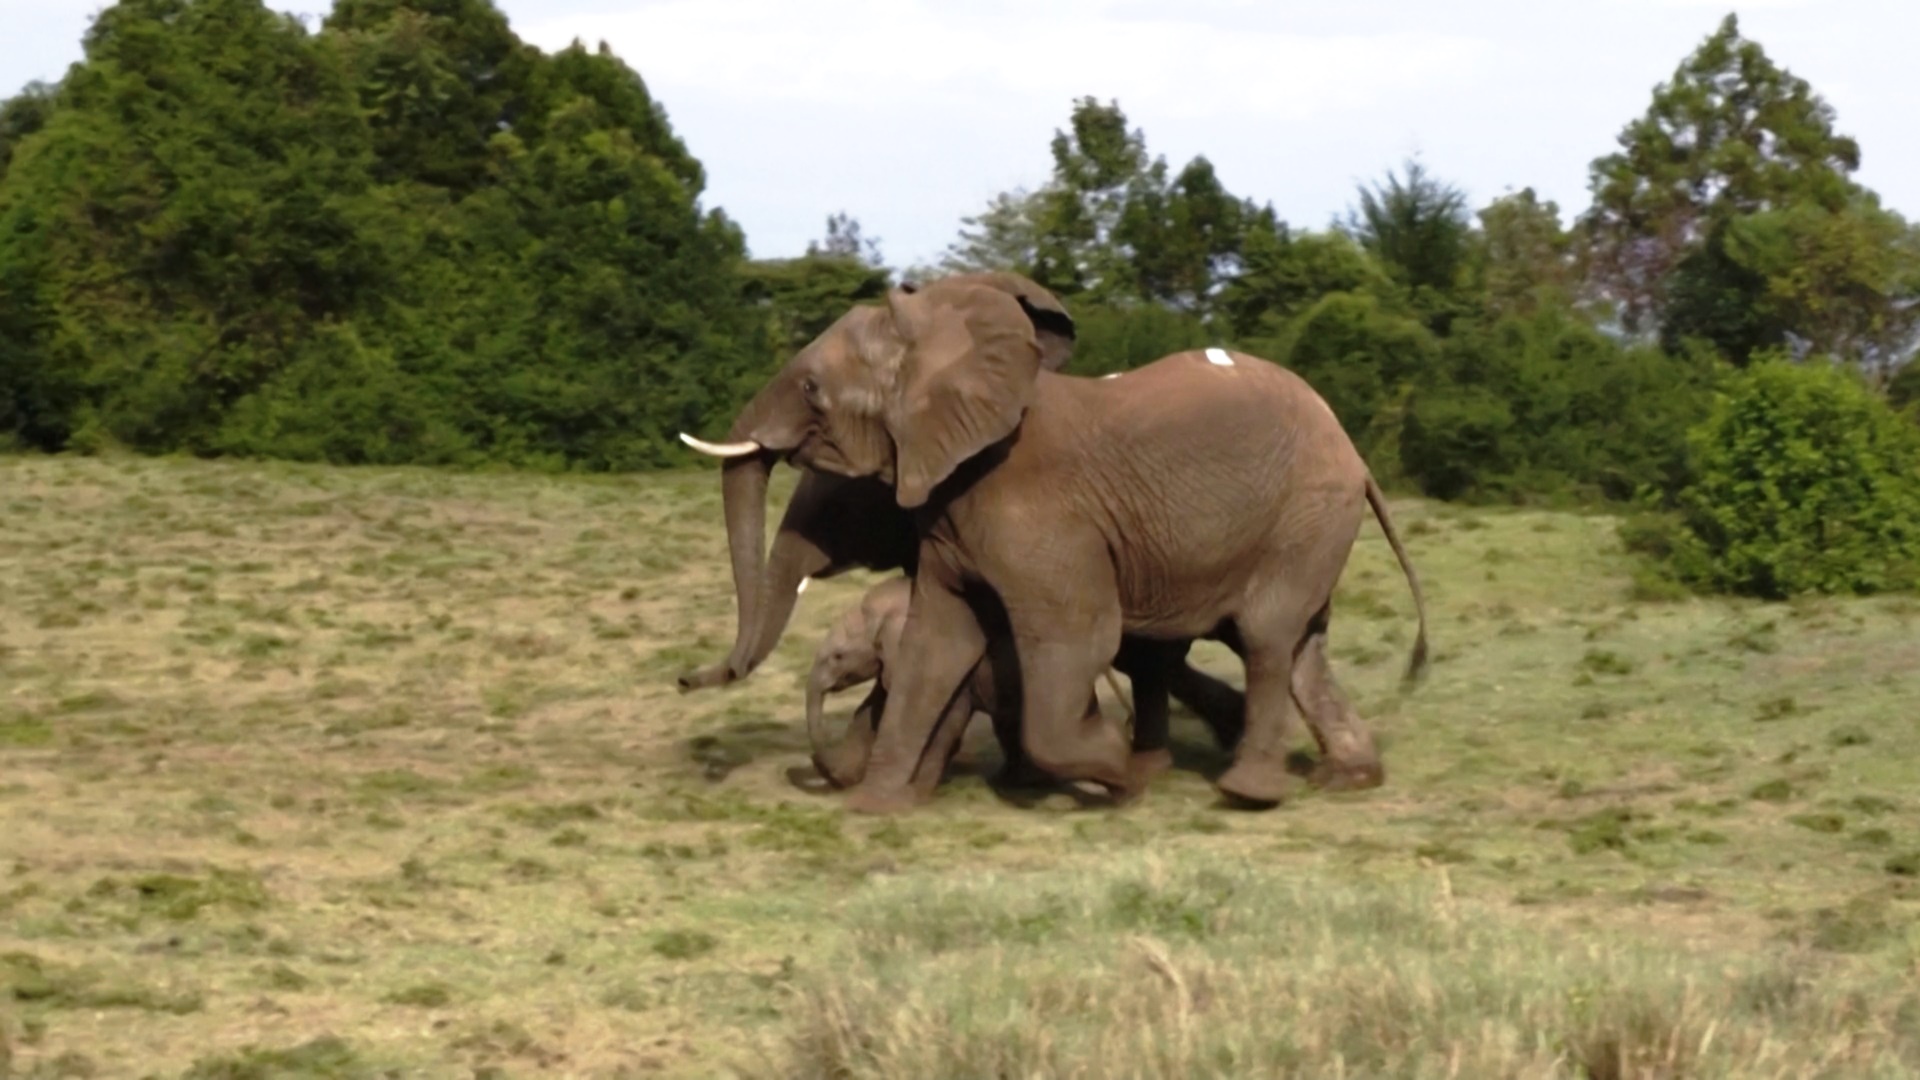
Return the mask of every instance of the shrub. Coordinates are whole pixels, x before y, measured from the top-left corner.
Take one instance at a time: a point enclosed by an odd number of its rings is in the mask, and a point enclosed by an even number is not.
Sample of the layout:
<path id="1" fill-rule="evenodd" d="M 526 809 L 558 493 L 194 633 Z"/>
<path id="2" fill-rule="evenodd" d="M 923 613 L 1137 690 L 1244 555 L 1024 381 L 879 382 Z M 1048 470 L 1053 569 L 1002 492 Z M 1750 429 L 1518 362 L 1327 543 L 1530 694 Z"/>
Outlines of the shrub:
<path id="1" fill-rule="evenodd" d="M 1144 304 L 1131 307 L 1111 307 L 1068 300 L 1076 325 L 1075 353 L 1067 368 L 1070 373 L 1091 376 L 1130 370 L 1180 351 L 1223 344 L 1211 337 L 1200 318 L 1156 304 Z"/>
<path id="2" fill-rule="evenodd" d="M 1849 371 L 1826 363 L 1795 364 L 1767 355 L 1731 380 L 1710 416 L 1689 435 L 1694 479 L 1679 492 L 1670 559 L 1680 579 L 1707 590 L 1774 599 L 1805 593 L 1868 593 L 1909 588 L 1920 582 L 1920 435 Z"/>
<path id="3" fill-rule="evenodd" d="M 1544 307 L 1530 314 L 1456 325 L 1433 376 L 1423 380 L 1413 394 L 1400 443 L 1401 469 L 1424 493 L 1444 500 L 1570 494 L 1621 500 L 1645 485 L 1669 494 L 1686 480 L 1686 432 L 1706 414 L 1714 368 L 1709 356 L 1621 346 L 1566 307 Z"/>

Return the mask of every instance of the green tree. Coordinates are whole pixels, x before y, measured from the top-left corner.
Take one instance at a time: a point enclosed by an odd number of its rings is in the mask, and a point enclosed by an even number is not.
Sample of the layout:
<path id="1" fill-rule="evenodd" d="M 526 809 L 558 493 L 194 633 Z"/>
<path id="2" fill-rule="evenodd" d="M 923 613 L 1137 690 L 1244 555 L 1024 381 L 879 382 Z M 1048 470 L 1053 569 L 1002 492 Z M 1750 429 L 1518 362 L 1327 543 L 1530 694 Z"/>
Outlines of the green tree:
<path id="1" fill-rule="evenodd" d="M 1758 282 L 1759 299 L 1753 304 L 1760 320 L 1786 328 L 1799 352 L 1854 358 L 1880 381 L 1913 355 L 1920 332 L 1920 231 L 1895 213 L 1881 208 L 1874 194 L 1861 190 L 1839 211 L 1805 202 L 1736 219 L 1730 225 L 1723 245 L 1728 259 Z"/>
<path id="2" fill-rule="evenodd" d="M 1531 187 L 1496 199 L 1479 211 L 1481 259 L 1487 311 L 1495 317 L 1528 314 L 1543 307 L 1564 306 L 1573 300 L 1575 267 L 1573 237 L 1561 223 L 1559 206 L 1551 200 L 1542 201 Z"/>
<path id="3" fill-rule="evenodd" d="M 865 236 L 859 221 L 843 211 L 828 216 L 825 234 L 822 239 L 809 242 L 806 252 L 808 256 L 822 256 L 856 260 L 871 268 L 880 268 L 885 265 L 878 238 Z"/>
<path id="4" fill-rule="evenodd" d="M 377 155 L 376 180 L 412 180 L 463 195 L 485 183 L 489 141 L 498 131 L 515 129 L 533 109 L 539 51 L 520 42 L 490 0 L 339 0 L 322 25 L 329 36 L 341 43 L 353 67 L 358 96 L 369 118 Z"/>
<path id="5" fill-rule="evenodd" d="M 29 83 L 19 94 L 0 102 L 0 179 L 3 179 L 17 146 L 44 127 L 52 111 L 57 88 L 40 80 Z"/>
<path id="6" fill-rule="evenodd" d="M 855 304 L 881 299 L 893 282 L 889 270 L 847 254 L 828 254 L 817 250 L 799 258 L 756 260 L 745 265 L 741 272 L 746 300 L 762 312 L 778 352 L 783 356 L 793 354 L 815 338 Z"/>
<path id="7" fill-rule="evenodd" d="M 1075 100 L 1067 129 L 1056 131 L 1051 144 L 1052 172 L 1043 186 L 998 194 L 981 213 L 964 218 L 960 237 L 943 253 L 939 268 L 949 272 L 995 269 L 1024 273 L 1063 297 L 1087 304 L 1127 307 L 1143 304 L 1169 306 L 1196 318 L 1210 315 L 1219 293 L 1237 271 L 1248 232 L 1271 225 L 1273 214 L 1227 192 L 1207 158 L 1199 155 L 1175 172 L 1162 157 L 1149 157 L 1144 133 L 1129 124 L 1117 101 Z"/>
<path id="8" fill-rule="evenodd" d="M 1649 110 L 1620 133 L 1618 151 L 1594 160 L 1590 169 L 1593 204 L 1580 220 L 1590 297 L 1613 308 L 1629 333 L 1659 328 L 1670 345 L 1687 336 L 1705 337 L 1738 362 L 1752 349 L 1780 341 L 1786 328 L 1755 312 L 1766 287 L 1763 279 L 1724 254 L 1729 225 L 1736 218 L 1804 205 L 1839 213 L 1853 196 L 1850 174 L 1859 167 L 1858 143 L 1834 131 L 1832 109 L 1802 80 L 1776 65 L 1758 44 L 1741 37 L 1736 16 L 1729 15 L 1654 93 Z"/>
<path id="9" fill-rule="evenodd" d="M 1037 280 L 1044 276 L 1038 267 L 1046 203 L 1053 197 L 1047 187 L 1032 193 L 1023 188 L 995 195 L 986 208 L 976 214 L 963 217 L 959 238 L 948 245 L 933 267 L 917 268 L 906 276 L 926 279 L 946 273 L 1000 270 L 1013 271 Z"/>
<path id="10" fill-rule="evenodd" d="M 1194 315 L 1209 311 L 1220 288 L 1234 275 L 1249 227 L 1271 218 L 1246 201 L 1233 197 L 1221 184 L 1211 163 L 1204 156 L 1193 159 L 1169 181 L 1165 161 L 1158 158 L 1129 188 L 1124 209 L 1111 237 L 1126 259 L 1128 289 L 1134 299 L 1165 304 Z"/>
<path id="11" fill-rule="evenodd" d="M 1234 335 L 1243 339 L 1284 337 L 1292 320 L 1327 296 L 1340 292 L 1380 296 L 1392 293 L 1392 283 L 1353 238 L 1340 230 L 1295 231 L 1266 212 L 1245 235 L 1239 272 L 1223 286 L 1216 308 Z"/>
<path id="12" fill-rule="evenodd" d="M 1075 100 L 1067 130 L 1057 130 L 1052 140 L 1053 182 L 1040 191 L 1040 221 L 1034 269 L 1040 283 L 1063 296 L 1085 295 L 1098 302 L 1126 296 L 1131 281 L 1115 234 L 1125 211 L 1128 193 L 1149 166 L 1143 132 L 1127 127 L 1127 119 L 1116 100 L 1103 105 L 1090 96 Z"/>
<path id="13" fill-rule="evenodd" d="M 1399 313 L 1372 294 L 1337 292 L 1320 298 L 1290 325 L 1284 354 L 1261 348 L 1307 380 L 1327 401 L 1350 436 L 1379 473 L 1391 478 L 1398 475 L 1400 417 L 1406 394 L 1415 381 L 1427 375 L 1437 359 L 1438 343 L 1419 321 Z"/>
<path id="14" fill-rule="evenodd" d="M 322 323 L 378 301 L 383 268 L 352 226 L 350 205 L 367 186 L 370 145 L 343 64 L 290 17 L 269 12 L 255 0 L 125 0 L 101 13 L 84 38 L 85 61 L 70 70 L 42 131 L 22 145 L 0 187 L 0 279 L 33 310 L 0 317 L 31 337 L 13 357 L 36 381 L 34 415 L 17 419 L 37 444 L 60 443 L 76 432 L 152 449 L 208 449 L 225 408 L 257 387 Z"/>
<path id="15" fill-rule="evenodd" d="M 18 141 L 0 193 L 0 432 L 48 449 L 114 440 L 144 450 L 265 455 L 348 462 L 496 462 L 544 468 L 631 469 L 685 460 L 672 435 L 729 414 L 776 344 L 742 290 L 743 237 L 724 214 L 700 207 L 704 176 L 637 75 L 608 51 L 575 45 L 546 58 L 517 41 L 492 9 L 477 0 L 350 0 L 317 36 L 252 0 L 124 0 L 100 14 L 36 134 Z"/>
<path id="16" fill-rule="evenodd" d="M 1472 288 L 1474 235 L 1463 192 L 1437 179 L 1416 159 L 1405 163 L 1405 179 L 1390 172 L 1384 183 L 1359 190 L 1360 204 L 1348 214 L 1346 229 L 1400 288 L 1434 331 L 1444 334 L 1452 319 L 1468 310 L 1467 294 Z"/>

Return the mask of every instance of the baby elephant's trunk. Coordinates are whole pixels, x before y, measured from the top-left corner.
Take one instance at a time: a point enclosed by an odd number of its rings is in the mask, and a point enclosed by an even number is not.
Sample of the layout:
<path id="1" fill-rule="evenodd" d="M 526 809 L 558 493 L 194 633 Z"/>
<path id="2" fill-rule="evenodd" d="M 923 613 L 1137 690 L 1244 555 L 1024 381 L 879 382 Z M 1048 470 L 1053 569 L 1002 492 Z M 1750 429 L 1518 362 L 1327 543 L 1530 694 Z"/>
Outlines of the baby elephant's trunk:
<path id="1" fill-rule="evenodd" d="M 815 660 L 808 682 L 806 696 L 806 722 L 811 751 L 817 760 L 827 749 L 831 741 L 827 729 L 824 711 L 824 701 L 833 681 L 833 675 L 829 665 L 821 660 Z"/>

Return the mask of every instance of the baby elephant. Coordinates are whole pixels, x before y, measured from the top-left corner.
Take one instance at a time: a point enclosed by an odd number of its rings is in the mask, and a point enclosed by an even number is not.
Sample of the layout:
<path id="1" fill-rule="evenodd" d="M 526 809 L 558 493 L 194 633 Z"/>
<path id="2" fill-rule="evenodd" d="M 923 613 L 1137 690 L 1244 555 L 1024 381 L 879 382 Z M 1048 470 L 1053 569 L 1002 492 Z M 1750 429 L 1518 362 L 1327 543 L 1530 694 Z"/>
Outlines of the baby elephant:
<path id="1" fill-rule="evenodd" d="M 806 706 L 808 731 L 815 754 L 845 754 L 863 758 L 870 745 L 892 681 L 891 659 L 897 655 L 911 597 L 912 581 L 907 577 L 893 577 L 876 585 L 836 620 L 816 651 L 807 686 Z M 1047 778 L 1031 765 L 1023 747 L 1018 722 L 996 703 L 996 689 L 989 660 L 982 659 L 954 700 L 935 743 L 914 778 L 924 796 L 937 784 L 949 760 L 957 752 L 965 730 L 976 711 L 989 714 L 1005 763 L 1000 782 L 1025 785 L 1043 782 Z M 845 737 L 836 742 L 828 738 L 824 714 L 825 696 L 870 682 L 877 683 L 855 712 Z M 1103 674 L 1116 697 L 1131 711 L 1110 667 Z M 1098 706 L 1090 699 L 1089 710 Z"/>

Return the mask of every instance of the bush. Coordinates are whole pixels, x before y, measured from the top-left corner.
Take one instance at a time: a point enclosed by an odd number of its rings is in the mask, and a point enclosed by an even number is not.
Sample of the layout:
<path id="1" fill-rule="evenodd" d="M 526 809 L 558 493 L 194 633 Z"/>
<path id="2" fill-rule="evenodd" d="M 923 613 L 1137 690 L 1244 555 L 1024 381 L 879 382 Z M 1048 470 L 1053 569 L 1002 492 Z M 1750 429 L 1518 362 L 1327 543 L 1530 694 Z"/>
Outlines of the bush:
<path id="1" fill-rule="evenodd" d="M 1065 370 L 1076 375 L 1093 376 L 1135 369 L 1176 352 L 1222 344 L 1213 338 L 1200 318 L 1153 303 L 1122 308 L 1070 302 L 1076 326 L 1075 354 Z"/>
<path id="2" fill-rule="evenodd" d="M 1332 293 L 1310 307 L 1290 325 L 1284 356 L 1274 356 L 1312 385 L 1322 395 L 1376 473 L 1392 477 L 1398 460 L 1405 386 L 1430 374 L 1437 360 L 1437 341 L 1420 323 L 1368 294 Z"/>
<path id="3" fill-rule="evenodd" d="M 1804 593 L 1868 593 L 1905 589 L 1920 584 L 1920 435 L 1849 371 L 1821 361 L 1800 365 L 1767 355 L 1731 379 L 1710 416 L 1689 435 L 1693 480 L 1679 492 L 1669 559 L 1681 580 L 1706 590 L 1777 599 Z"/>
<path id="4" fill-rule="evenodd" d="M 1653 348 L 1621 346 L 1566 308 L 1546 308 L 1527 315 L 1459 326 L 1445 343 L 1438 371 L 1415 390 L 1400 445 L 1402 470 L 1427 495 L 1447 499 L 1569 494 L 1623 500 L 1645 485 L 1672 494 L 1686 479 L 1686 432 L 1707 413 L 1712 359 L 1700 354 L 1671 355 Z"/>

